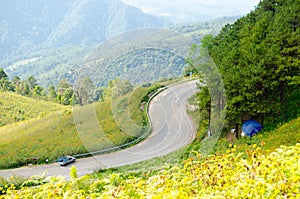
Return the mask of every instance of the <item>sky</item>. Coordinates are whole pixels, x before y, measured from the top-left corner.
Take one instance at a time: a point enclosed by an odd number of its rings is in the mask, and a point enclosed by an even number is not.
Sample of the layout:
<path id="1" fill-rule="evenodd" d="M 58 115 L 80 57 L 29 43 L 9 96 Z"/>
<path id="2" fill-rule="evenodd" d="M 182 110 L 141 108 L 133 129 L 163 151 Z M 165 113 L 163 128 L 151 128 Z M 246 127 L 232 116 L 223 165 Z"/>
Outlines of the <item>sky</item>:
<path id="1" fill-rule="evenodd" d="M 243 15 L 248 13 L 255 8 L 258 4 L 260 0 L 121 0 L 125 3 L 139 8 L 145 12 L 150 14 L 162 16 L 168 16 L 178 20 L 188 20 L 196 17 L 196 15 L 199 15 L 199 18 L 206 16 L 214 16 L 218 17 L 222 16 L 226 16 Z"/>

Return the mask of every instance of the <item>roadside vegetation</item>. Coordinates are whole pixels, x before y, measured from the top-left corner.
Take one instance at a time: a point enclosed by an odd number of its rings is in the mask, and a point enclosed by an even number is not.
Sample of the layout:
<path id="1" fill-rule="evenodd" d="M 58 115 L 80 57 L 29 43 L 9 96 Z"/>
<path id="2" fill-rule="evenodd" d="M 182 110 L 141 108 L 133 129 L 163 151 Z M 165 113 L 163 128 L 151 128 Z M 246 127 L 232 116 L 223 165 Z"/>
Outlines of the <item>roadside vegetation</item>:
<path id="1" fill-rule="evenodd" d="M 300 155 L 300 144 L 291 147 L 282 146 L 271 153 L 262 154 L 263 150 L 260 145 L 255 144 L 249 147 L 246 153 L 246 159 L 242 157 L 243 153 L 236 152 L 236 146 L 224 154 L 212 155 L 206 157 L 204 162 L 200 154 L 194 152 L 194 156 L 185 160 L 181 165 L 162 169 L 156 173 L 145 172 L 140 175 L 132 173 L 119 173 L 115 172 L 106 176 L 101 174 L 96 177 L 93 175 L 86 175 L 82 177 L 77 177 L 77 172 L 75 167 L 70 168 L 70 181 L 59 177 L 43 178 L 33 177 L 22 184 L 20 189 L 13 184 L 0 187 L 3 193 L 7 194 L 2 198 L 30 197 L 37 198 L 55 198 L 59 197 L 72 198 L 146 198 L 192 198 L 196 197 L 205 198 L 221 198 L 225 197 L 236 198 L 254 198 L 258 196 L 264 198 L 297 198 L 300 196 L 299 189 L 300 169 L 298 160 Z M 41 185 L 33 187 L 31 185 Z"/>
<path id="2" fill-rule="evenodd" d="M 233 149 L 238 153 L 243 153 L 242 157 L 247 158 L 246 151 L 251 150 L 253 145 L 259 146 L 263 149 L 262 154 L 268 154 L 274 151 L 281 146 L 293 146 L 300 142 L 300 117 L 270 131 L 263 131 L 255 136 L 253 137 L 244 137 L 240 139 L 236 140 L 230 140 L 226 138 L 220 138 L 214 147 L 210 154 L 225 154 L 229 151 Z M 203 134 L 207 134 L 207 129 L 203 132 L 198 131 L 196 138 L 193 143 L 188 146 L 170 154 L 165 156 L 156 158 L 139 163 L 122 167 L 100 171 L 101 175 L 117 172 L 124 174 L 127 173 L 134 173 L 137 175 L 141 175 L 144 173 L 156 173 L 163 169 L 169 168 L 169 167 L 182 165 L 185 160 L 194 156 L 194 153 L 200 151 L 202 142 L 201 144 Z"/>

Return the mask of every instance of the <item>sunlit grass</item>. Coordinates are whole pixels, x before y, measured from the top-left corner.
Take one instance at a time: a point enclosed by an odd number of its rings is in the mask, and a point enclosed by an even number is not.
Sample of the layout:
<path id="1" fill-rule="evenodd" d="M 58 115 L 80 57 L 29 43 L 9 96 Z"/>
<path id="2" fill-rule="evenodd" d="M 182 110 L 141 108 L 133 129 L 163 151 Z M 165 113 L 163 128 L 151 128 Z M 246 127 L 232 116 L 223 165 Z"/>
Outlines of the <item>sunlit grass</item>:
<path id="1" fill-rule="evenodd" d="M 42 117 L 53 111 L 63 110 L 64 106 L 50 102 L 34 99 L 26 97 L 9 92 L 0 92 L 0 127 L 5 125 L 14 123 L 15 122 L 24 121 L 33 118 Z"/>
<path id="2" fill-rule="evenodd" d="M 241 152 L 246 150 L 254 144 L 259 145 L 263 143 L 265 149 L 270 151 L 274 151 L 275 149 L 280 147 L 282 145 L 289 146 L 297 144 L 295 143 L 300 143 L 300 117 L 298 118 L 293 120 L 288 123 L 284 124 L 278 128 L 272 131 L 263 131 L 252 137 L 243 137 L 239 139 L 234 141 L 230 141 L 226 138 L 221 138 L 218 142 L 215 147 L 214 152 L 223 152 L 231 148 L 235 145 L 237 146 L 237 150 Z"/>
<path id="3" fill-rule="evenodd" d="M 51 103 L 42 102 L 25 98 L 31 104 L 30 109 L 32 113 L 32 118 L 25 121 L 9 124 L 0 128 L 0 168 L 10 168 L 20 166 L 34 162 L 34 158 L 38 158 L 38 163 L 45 163 L 45 160 L 53 161 L 60 156 L 65 155 L 71 155 L 96 151 L 121 145 L 134 140 L 143 134 L 146 129 L 144 124 L 147 124 L 144 109 L 141 108 L 144 100 L 144 96 L 149 94 L 149 90 L 155 89 L 151 88 L 140 88 L 133 92 L 114 100 L 106 99 L 102 102 L 99 102 L 81 107 L 77 106 L 73 108 L 58 105 Z M 39 116 L 40 104 L 44 105 L 44 103 L 48 105 L 47 113 L 42 117 Z M 23 103 L 24 97 L 16 95 L 13 102 L 17 104 Z M 2 98 L 2 102 L 8 99 Z M 6 106 L 8 102 L 3 103 Z M 111 111 L 116 107 L 115 111 Z"/>

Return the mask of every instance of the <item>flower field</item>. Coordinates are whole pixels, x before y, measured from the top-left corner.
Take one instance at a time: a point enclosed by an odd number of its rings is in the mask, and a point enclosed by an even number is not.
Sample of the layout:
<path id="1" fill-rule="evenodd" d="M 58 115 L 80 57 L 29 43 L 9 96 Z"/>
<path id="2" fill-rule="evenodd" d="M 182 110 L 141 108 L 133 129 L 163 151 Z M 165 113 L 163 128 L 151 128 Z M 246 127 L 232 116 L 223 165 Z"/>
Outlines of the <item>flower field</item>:
<path id="1" fill-rule="evenodd" d="M 140 176 L 120 174 L 114 173 L 107 177 L 101 176 L 97 178 L 88 175 L 78 178 L 76 172 L 76 168 L 72 167 L 70 173 L 70 182 L 60 177 L 53 177 L 45 179 L 46 183 L 40 186 L 34 187 L 26 187 L 31 182 L 24 183 L 22 190 L 16 190 L 13 185 L 0 188 L 5 195 L 0 196 L 4 199 L 13 198 L 171 198 L 169 199 L 178 198 L 300 198 L 300 145 L 299 143 L 294 146 L 287 147 L 283 146 L 264 156 L 263 149 L 255 144 L 245 152 L 248 158 L 242 158 L 242 153 L 238 153 L 235 146 L 225 154 L 220 154 L 210 155 L 203 161 L 200 154 L 196 153 L 195 158 L 190 158 L 186 160 L 182 166 L 174 167 L 163 170 L 156 174 L 145 173 Z"/>

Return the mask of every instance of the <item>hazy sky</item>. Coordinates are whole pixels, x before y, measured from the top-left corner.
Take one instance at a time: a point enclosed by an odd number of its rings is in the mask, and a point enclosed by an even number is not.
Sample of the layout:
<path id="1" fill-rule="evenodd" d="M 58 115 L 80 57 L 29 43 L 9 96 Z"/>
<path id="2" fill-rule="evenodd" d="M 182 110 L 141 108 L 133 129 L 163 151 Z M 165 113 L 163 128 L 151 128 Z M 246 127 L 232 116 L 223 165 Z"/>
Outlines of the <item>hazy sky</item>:
<path id="1" fill-rule="evenodd" d="M 252 10 L 254 10 L 255 6 L 259 3 L 260 0 L 121 0 L 130 5 L 136 6 L 144 11 L 144 12 L 156 15 L 163 15 L 167 16 L 171 15 L 174 17 L 178 17 L 174 15 L 181 15 L 199 12 L 199 13 L 204 12 L 210 12 L 210 9 L 214 9 L 213 14 L 215 14 L 216 10 L 220 9 L 221 15 L 242 15 L 248 13 Z"/>

